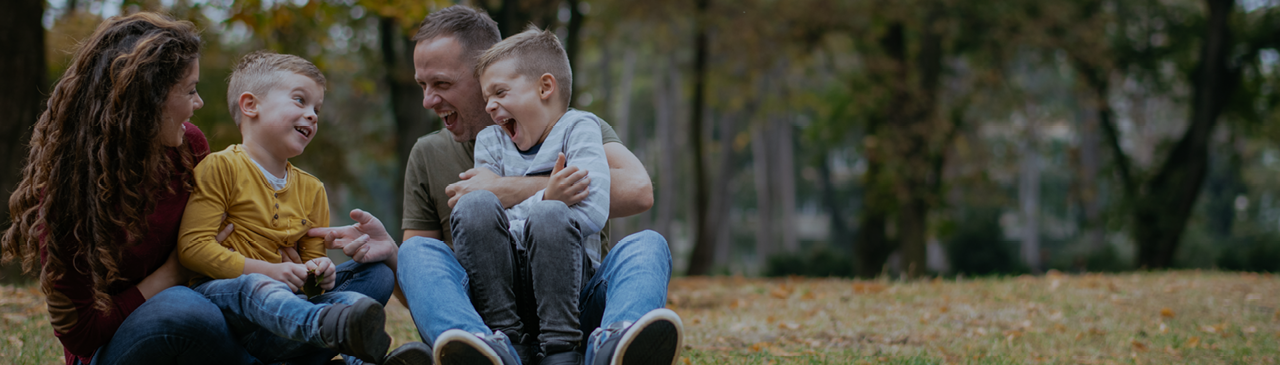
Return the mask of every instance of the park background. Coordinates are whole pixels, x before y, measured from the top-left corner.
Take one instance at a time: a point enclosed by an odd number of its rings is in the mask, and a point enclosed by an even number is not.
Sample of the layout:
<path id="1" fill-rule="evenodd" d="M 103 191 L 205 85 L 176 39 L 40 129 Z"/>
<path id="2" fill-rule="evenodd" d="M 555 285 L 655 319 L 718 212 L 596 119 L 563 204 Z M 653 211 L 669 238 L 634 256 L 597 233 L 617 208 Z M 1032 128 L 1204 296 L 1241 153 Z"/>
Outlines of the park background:
<path id="1" fill-rule="evenodd" d="M 531 24 L 555 31 L 567 48 L 575 74 L 573 106 L 603 116 L 648 169 L 654 185 L 654 207 L 641 215 L 613 220 L 614 238 L 649 228 L 669 238 L 678 274 L 897 276 L 1188 268 L 1273 271 L 1280 267 L 1280 107 L 1280 8 L 1275 0 L 1209 1 L 1023 1 L 703 0 L 679 1 L 488 0 L 473 2 L 496 18 L 505 37 Z M 241 55 L 260 48 L 299 55 L 314 61 L 330 79 L 319 135 L 293 163 L 325 180 L 337 225 L 351 208 L 368 209 L 398 233 L 404 165 L 415 138 L 440 128 L 437 116 L 421 107 L 421 91 L 412 78 L 410 37 L 425 14 L 454 2 L 426 0 L 10 0 L 2 22 L 5 44 L 0 71 L 6 80 L 0 105 L 6 120 L 0 135 L 0 187 L 10 192 L 26 153 L 25 139 L 75 45 L 108 16 L 146 10 L 164 11 L 204 29 L 200 93 L 206 103 L 192 120 L 206 132 L 215 151 L 240 140 L 224 99 L 228 70 Z"/>
<path id="2" fill-rule="evenodd" d="M 1280 286 L 1273 277 L 1220 271 L 1275 272 L 1280 266 L 1280 3 L 1274 0 L 737 0 L 483 0 L 468 2 L 491 13 L 506 37 L 531 24 L 554 31 L 566 46 L 574 72 L 572 105 L 604 117 L 647 168 L 654 183 L 654 205 L 647 213 L 613 220 L 613 238 L 648 228 L 669 239 L 678 278 L 673 284 L 669 306 L 680 309 L 692 331 L 690 358 L 714 363 L 721 352 L 749 351 L 761 363 L 835 349 L 859 361 L 885 361 L 879 354 L 913 353 L 902 362 L 1006 357 L 1012 363 L 1058 359 L 1135 362 L 1150 349 L 1167 362 L 1276 361 Z M 441 127 L 413 79 L 410 38 L 424 15 L 455 2 L 436 0 L 5 0 L 0 25 L 0 190 L 13 191 L 33 123 L 75 48 L 106 16 L 160 10 L 203 29 L 200 93 L 206 104 L 194 117 L 216 151 L 240 140 L 224 99 L 229 68 L 244 54 L 260 49 L 296 54 L 315 62 L 329 78 L 320 131 L 305 153 L 291 162 L 325 181 L 336 225 L 350 223 L 344 212 L 359 207 L 378 215 L 393 233 L 399 231 L 403 169 L 414 140 Z M 21 283 L 5 289 L 0 308 L 33 316 L 7 320 L 6 327 L 30 333 L 0 342 L 6 353 L 36 339 L 60 354 L 48 331 L 36 288 Z M 22 281 L 15 263 L 8 263 L 0 281 Z M 857 330 L 821 329 L 819 323 L 846 323 Z M 932 325 L 963 316 L 956 328 Z M 1191 351 L 1212 348 L 1223 351 L 1200 357 Z M 863 278 L 804 280 L 799 276 Z M 859 311 L 854 319 L 829 313 Z"/>

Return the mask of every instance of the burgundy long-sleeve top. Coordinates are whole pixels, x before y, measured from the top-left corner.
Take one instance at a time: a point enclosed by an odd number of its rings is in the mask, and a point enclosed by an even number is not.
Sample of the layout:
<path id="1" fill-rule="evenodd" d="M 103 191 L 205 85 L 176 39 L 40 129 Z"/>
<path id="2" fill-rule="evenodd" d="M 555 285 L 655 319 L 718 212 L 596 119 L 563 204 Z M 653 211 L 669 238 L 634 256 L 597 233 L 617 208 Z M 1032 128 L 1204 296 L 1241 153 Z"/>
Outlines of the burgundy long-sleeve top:
<path id="1" fill-rule="evenodd" d="M 176 245 L 180 223 L 190 193 L 183 189 L 181 176 L 174 174 L 169 183 L 174 193 L 160 191 L 154 212 L 148 215 L 148 230 L 136 246 L 122 250 L 118 267 L 122 280 L 110 285 L 108 293 L 112 298 L 111 311 L 104 312 L 93 308 L 93 284 L 90 276 L 72 269 L 78 264 L 81 268 L 88 264 L 84 257 L 79 256 L 67 263 L 65 275 L 55 282 L 47 297 L 48 308 L 54 333 L 64 347 L 65 360 L 68 365 L 75 364 L 77 360 L 88 365 L 97 349 L 107 344 L 127 317 L 146 301 L 135 285 L 163 265 Z M 185 125 L 184 137 L 198 163 L 209 151 L 208 143 L 202 132 L 188 121 Z M 176 170 L 181 164 L 177 148 L 168 148 L 167 153 Z M 42 265 L 49 253 L 41 243 Z M 123 230 L 118 237 L 124 238 Z"/>

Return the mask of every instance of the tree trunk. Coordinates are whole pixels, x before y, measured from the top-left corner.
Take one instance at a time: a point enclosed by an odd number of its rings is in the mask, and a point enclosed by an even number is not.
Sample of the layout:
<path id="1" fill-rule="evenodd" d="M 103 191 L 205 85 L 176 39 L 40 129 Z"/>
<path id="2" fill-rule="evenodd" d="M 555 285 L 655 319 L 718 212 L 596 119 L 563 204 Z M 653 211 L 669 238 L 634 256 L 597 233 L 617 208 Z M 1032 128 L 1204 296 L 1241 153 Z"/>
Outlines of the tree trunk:
<path id="1" fill-rule="evenodd" d="M 1208 0 L 1209 14 L 1205 36 L 1201 43 L 1201 60 L 1193 75 L 1193 91 L 1190 123 L 1182 137 L 1169 154 L 1157 173 L 1146 186 L 1145 193 L 1136 202 L 1134 211 L 1135 227 L 1134 235 L 1138 245 L 1138 265 L 1150 269 L 1166 268 L 1170 266 L 1194 204 L 1201 190 L 1208 166 L 1208 141 L 1220 115 L 1225 107 L 1238 78 L 1238 70 L 1228 63 L 1232 41 L 1228 22 L 1234 7 L 1233 0 Z"/>
<path id="2" fill-rule="evenodd" d="M 655 216 L 654 229 L 667 237 L 673 237 L 672 224 L 677 195 L 679 190 L 676 185 L 677 168 L 675 159 L 677 143 L 673 110 L 675 106 L 674 98 L 671 92 L 677 87 L 667 85 L 673 78 L 667 77 L 669 70 L 664 69 L 655 73 L 654 82 L 654 97 L 656 120 L 655 132 L 659 151 L 658 155 L 659 163 L 658 175 L 657 200 L 655 204 Z M 674 62 L 668 62 L 667 68 L 675 68 Z"/>
<path id="3" fill-rule="evenodd" d="M 817 170 L 818 172 L 821 195 L 824 207 L 827 209 L 830 221 L 831 229 L 829 237 L 829 244 L 834 247 L 846 244 L 850 239 L 849 229 L 847 225 L 842 200 L 837 192 L 833 182 L 829 158 L 825 150 L 818 152 Z"/>
<path id="4" fill-rule="evenodd" d="M 1040 171 L 1041 163 L 1036 141 L 1038 127 L 1033 116 L 1028 115 L 1027 119 L 1028 127 L 1023 139 L 1019 144 L 1019 152 L 1021 160 L 1019 166 L 1019 197 L 1021 212 L 1021 254 L 1023 262 L 1032 272 L 1037 274 L 1041 272 L 1039 235 L 1040 187 Z"/>
<path id="5" fill-rule="evenodd" d="M 479 1 L 474 4 L 485 9 L 497 23 L 502 37 L 505 38 L 523 31 L 534 19 L 533 14 L 522 8 L 520 0 L 501 0 L 499 7 L 495 9 L 488 5 L 491 2 L 485 1 Z"/>
<path id="6" fill-rule="evenodd" d="M 780 117 L 772 120 L 773 133 L 768 137 L 774 148 L 770 155 L 772 162 L 769 166 L 772 172 L 771 176 L 776 179 L 776 184 L 770 184 L 779 203 L 776 226 L 781 232 L 781 248 L 788 253 L 796 253 L 799 249 L 795 226 L 795 179 L 793 134 L 792 125 L 787 117 Z M 781 80 L 784 76 L 780 75 L 777 79 Z"/>
<path id="7" fill-rule="evenodd" d="M 1100 188 L 1097 178 L 1101 165 L 1101 148 L 1099 125 L 1096 112 L 1092 106 L 1083 104 L 1080 123 L 1080 143 L 1078 147 L 1078 170 L 1076 174 L 1076 181 L 1075 194 L 1081 208 L 1084 231 L 1083 238 L 1089 253 L 1096 253 L 1105 248 L 1104 233 L 1101 218 L 1103 206 L 1100 195 Z"/>
<path id="8" fill-rule="evenodd" d="M 0 74 L 6 75 L 6 86 L 0 89 L 0 115 L 5 115 L 8 121 L 0 124 L 0 166 L 0 188 L 6 195 L 13 191 L 20 177 L 22 165 L 27 155 L 27 145 L 32 127 L 43 109 L 44 90 L 47 90 L 44 30 L 41 22 L 44 0 L 17 0 L 5 11 L 0 13 L 0 49 L 6 49 L 6 55 L 0 58 Z M 4 225 L 11 221 L 5 218 Z"/>
<path id="9" fill-rule="evenodd" d="M 889 256 L 898 246 L 896 242 L 890 241 L 886 227 L 894 202 L 894 193 L 892 188 L 891 175 L 886 171 L 888 159 L 895 154 L 889 142 L 891 110 L 882 118 L 872 118 L 868 124 L 863 144 L 865 149 L 864 153 L 868 166 L 863 178 L 863 205 L 859 218 L 857 243 L 854 249 L 858 262 L 857 269 L 859 277 L 870 278 L 881 274 Z M 880 40 L 881 46 L 893 62 L 890 70 L 884 70 L 882 77 L 889 79 L 886 83 L 892 85 L 894 80 L 905 79 L 903 64 L 905 60 L 905 32 L 903 24 L 899 22 L 890 25 L 888 31 Z M 902 99 L 896 95 L 900 91 L 894 90 L 895 98 Z"/>
<path id="10" fill-rule="evenodd" d="M 380 44 L 383 66 L 386 73 L 386 79 L 390 92 L 390 101 L 395 123 L 396 134 L 395 139 L 398 163 L 395 184 L 394 213 L 403 214 L 403 199 L 398 198 L 403 194 L 403 171 L 408 162 L 412 148 L 418 138 L 438 128 L 438 119 L 430 116 L 422 106 L 422 91 L 414 79 L 414 68 L 412 62 L 412 51 L 415 45 L 406 35 L 401 33 L 398 21 L 392 17 L 379 17 Z M 398 218 L 384 222 L 391 232 L 397 232 L 401 222 Z"/>
<path id="11" fill-rule="evenodd" d="M 694 209 L 691 219 L 694 223 L 696 237 L 687 272 L 688 275 L 704 275 L 708 273 L 714 257 L 714 233 L 708 225 L 707 216 L 709 204 L 706 173 L 703 160 L 704 152 L 702 132 L 703 125 L 709 44 L 706 18 L 711 0 L 696 0 L 696 24 L 694 70 L 694 88 L 693 103 L 690 111 L 691 117 L 689 129 L 693 163 L 693 201 Z"/>
<path id="12" fill-rule="evenodd" d="M 900 172 L 896 190 L 899 203 L 897 228 L 904 268 L 908 277 L 915 278 L 925 275 L 927 260 L 926 244 L 927 230 L 927 218 L 932 205 L 931 201 L 937 186 L 939 164 L 946 147 L 934 145 L 946 141 L 938 135 L 942 126 L 937 115 L 938 88 L 941 72 L 942 37 L 936 26 L 941 12 L 935 7 L 926 17 L 920 31 L 920 43 L 915 65 L 909 62 L 905 52 L 907 48 L 905 38 L 898 36 L 902 43 L 893 49 L 891 55 L 897 62 L 895 86 L 889 113 L 891 120 L 895 121 L 893 132 L 896 155 L 902 161 L 894 167 Z M 903 27 L 900 23 L 893 28 Z M 912 69 L 918 75 L 911 75 Z"/>
<path id="13" fill-rule="evenodd" d="M 714 210 L 708 225 L 716 228 L 714 265 L 724 267 L 729 265 L 732 242 L 731 211 L 734 191 L 732 182 L 737 170 L 737 165 L 733 145 L 734 137 L 737 133 L 737 113 L 719 116 L 719 126 L 720 138 L 718 160 L 718 170 L 714 180 L 715 188 L 711 190 L 711 206 Z"/>
<path id="14" fill-rule="evenodd" d="M 775 223 L 773 191 L 773 179 L 769 176 L 774 169 L 769 166 L 771 162 L 770 155 L 768 125 L 758 125 L 752 132 L 752 155 L 757 205 L 756 240 L 756 263 L 763 270 L 768 258 L 774 252 L 775 235 L 774 231 Z"/>
<path id="15" fill-rule="evenodd" d="M 577 63 L 577 57 L 580 52 L 580 46 L 581 30 L 586 17 L 579 11 L 579 4 L 580 0 L 565 0 L 565 3 L 569 10 L 570 16 L 566 26 L 566 37 L 563 41 L 567 57 L 573 70 L 578 68 L 573 68 Z M 571 89 L 576 96 L 579 91 L 579 77 L 572 77 Z M 571 105 L 578 106 L 575 98 L 571 101 Z"/>
<path id="16" fill-rule="evenodd" d="M 0 88 L 0 115 L 5 116 L 6 121 L 0 124 L 0 190 L 6 198 L 15 188 L 21 177 L 21 169 L 28 153 L 27 145 L 32 127 L 37 120 L 44 107 L 42 101 L 47 90 L 44 29 L 41 22 L 44 10 L 45 0 L 17 0 L 7 5 L 5 11 L 0 11 L 0 48 L 6 51 L 4 56 L 0 56 L 0 74 L 5 75 L 5 86 Z M 21 278 L 20 264 L 14 263 L 0 267 L 0 279 Z M 4 209 L 4 219 L 0 223 L 0 228 L 7 229 L 11 221 L 8 215 L 8 209 Z"/>

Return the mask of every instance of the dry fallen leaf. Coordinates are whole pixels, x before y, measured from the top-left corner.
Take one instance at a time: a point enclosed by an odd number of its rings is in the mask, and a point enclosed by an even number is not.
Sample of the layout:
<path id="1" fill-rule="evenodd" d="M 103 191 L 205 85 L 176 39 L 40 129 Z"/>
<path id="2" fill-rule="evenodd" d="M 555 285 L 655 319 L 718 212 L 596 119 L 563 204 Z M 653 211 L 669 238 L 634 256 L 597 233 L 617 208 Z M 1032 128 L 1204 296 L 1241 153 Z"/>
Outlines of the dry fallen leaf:
<path id="1" fill-rule="evenodd" d="M 1186 342 L 1185 347 L 1192 348 L 1196 348 L 1200 341 L 1200 338 L 1197 336 L 1191 336 Z"/>
<path id="2" fill-rule="evenodd" d="M 789 352 L 775 346 L 768 346 L 767 349 L 770 354 L 774 356 L 783 357 L 788 357 L 799 356 L 800 354 Z"/>
<path id="3" fill-rule="evenodd" d="M 875 283 L 865 283 L 859 282 L 853 284 L 853 292 L 859 294 L 873 294 L 878 293 L 886 289 L 886 285 Z"/>
<path id="4" fill-rule="evenodd" d="M 1171 308 L 1165 307 L 1160 310 L 1160 313 L 1161 317 L 1167 318 L 1171 318 L 1175 317 L 1175 313 L 1174 312 Z"/>
<path id="5" fill-rule="evenodd" d="M 1142 342 L 1136 340 L 1132 340 L 1131 343 L 1132 347 L 1137 351 L 1146 352 L 1148 349 L 1146 344 Z"/>
<path id="6" fill-rule="evenodd" d="M 785 299 L 790 296 L 793 290 L 784 284 L 777 288 L 776 288 L 770 292 L 771 296 L 778 299 Z"/>

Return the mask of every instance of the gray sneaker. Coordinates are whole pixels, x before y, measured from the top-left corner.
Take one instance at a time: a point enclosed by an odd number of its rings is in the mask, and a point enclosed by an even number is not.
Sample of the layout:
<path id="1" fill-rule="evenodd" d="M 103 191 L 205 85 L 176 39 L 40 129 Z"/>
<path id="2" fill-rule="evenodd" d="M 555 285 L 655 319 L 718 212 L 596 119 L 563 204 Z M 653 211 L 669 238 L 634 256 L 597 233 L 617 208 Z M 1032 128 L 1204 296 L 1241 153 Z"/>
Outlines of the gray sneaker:
<path id="1" fill-rule="evenodd" d="M 450 329 L 439 336 L 433 347 L 435 364 L 448 365 L 454 364 L 463 365 L 481 364 L 492 365 L 521 365 L 519 358 L 514 356 L 515 350 L 510 340 L 506 335 L 499 331 L 487 336 L 482 333 L 471 333 L 457 329 Z"/>
<path id="2" fill-rule="evenodd" d="M 588 339 L 586 354 L 586 364 L 593 365 L 674 365 L 682 348 L 682 323 L 678 315 L 669 309 L 660 308 L 649 312 L 634 322 L 616 322 L 604 327 L 597 328 Z"/>

